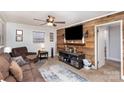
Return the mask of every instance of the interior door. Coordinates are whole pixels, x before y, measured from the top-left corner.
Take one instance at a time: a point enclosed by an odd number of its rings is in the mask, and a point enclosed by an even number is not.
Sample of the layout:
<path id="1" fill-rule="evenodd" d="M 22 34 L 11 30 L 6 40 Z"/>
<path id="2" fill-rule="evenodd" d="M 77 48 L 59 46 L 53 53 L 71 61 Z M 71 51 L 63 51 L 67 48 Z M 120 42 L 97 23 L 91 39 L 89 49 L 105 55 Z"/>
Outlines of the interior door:
<path id="1" fill-rule="evenodd" d="M 102 67 L 105 63 L 105 50 L 104 52 L 105 46 L 105 41 L 104 32 L 104 28 L 103 30 L 100 26 L 97 30 L 97 63 L 98 61 L 97 66 L 98 68 Z"/>

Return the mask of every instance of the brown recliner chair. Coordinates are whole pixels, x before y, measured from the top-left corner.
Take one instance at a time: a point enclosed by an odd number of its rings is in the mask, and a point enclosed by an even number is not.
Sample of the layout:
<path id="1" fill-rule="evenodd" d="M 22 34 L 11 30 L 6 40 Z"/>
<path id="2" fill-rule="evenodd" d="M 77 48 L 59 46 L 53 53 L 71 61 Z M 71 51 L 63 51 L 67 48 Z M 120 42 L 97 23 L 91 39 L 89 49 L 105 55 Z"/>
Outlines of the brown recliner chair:
<path id="1" fill-rule="evenodd" d="M 12 51 L 11 56 L 14 57 L 22 56 L 24 58 L 22 59 L 29 60 L 32 62 L 37 62 L 38 61 L 38 57 L 36 52 L 28 52 L 27 47 L 16 47 L 18 48 L 13 48 Z"/>

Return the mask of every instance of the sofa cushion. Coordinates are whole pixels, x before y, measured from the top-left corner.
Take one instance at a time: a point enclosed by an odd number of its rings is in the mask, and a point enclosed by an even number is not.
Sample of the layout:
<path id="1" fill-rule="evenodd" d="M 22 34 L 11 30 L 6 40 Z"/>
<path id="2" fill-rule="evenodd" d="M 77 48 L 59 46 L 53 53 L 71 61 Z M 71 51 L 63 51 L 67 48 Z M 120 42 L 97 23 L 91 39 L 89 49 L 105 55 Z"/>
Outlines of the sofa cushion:
<path id="1" fill-rule="evenodd" d="M 29 63 L 25 61 L 22 57 L 23 56 L 19 56 L 17 57 L 12 57 L 12 61 L 13 59 L 16 63 L 17 61 L 17 64 L 21 66 L 27 64 L 25 63 Z"/>
<path id="2" fill-rule="evenodd" d="M 37 68 L 35 67 L 37 66 L 33 63 L 31 63 L 29 64 L 31 69 Z"/>
<path id="3" fill-rule="evenodd" d="M 32 69 L 32 71 L 33 77 L 35 82 L 44 82 L 44 80 L 40 73 L 37 69 Z"/>
<path id="4" fill-rule="evenodd" d="M 30 70 L 23 72 L 23 77 L 24 75 L 23 82 L 33 82 L 34 81 L 33 76 L 31 70 Z"/>
<path id="5" fill-rule="evenodd" d="M 10 82 L 16 82 L 16 79 L 11 75 L 9 75 L 5 80 L 5 81 Z"/>
<path id="6" fill-rule="evenodd" d="M 6 59 L 10 64 L 12 61 L 10 54 L 6 54 L 4 53 L 2 54 L 5 59 Z"/>
<path id="7" fill-rule="evenodd" d="M 13 60 L 10 66 L 10 71 L 16 79 L 18 81 L 22 81 L 23 77 L 23 73 L 21 67 L 19 67 L 19 65 L 14 61 Z"/>
<path id="8" fill-rule="evenodd" d="M 2 73 L 0 71 L 0 80 L 3 80 L 4 79 Z"/>
<path id="9" fill-rule="evenodd" d="M 3 54 L 0 54 L 0 71 L 2 74 L 4 79 L 9 76 L 9 66 L 10 64 L 9 63 L 5 58 Z"/>
<path id="10" fill-rule="evenodd" d="M 23 72 L 29 70 L 31 70 L 31 68 L 29 64 L 24 64 L 26 65 L 21 66 L 21 68 Z"/>

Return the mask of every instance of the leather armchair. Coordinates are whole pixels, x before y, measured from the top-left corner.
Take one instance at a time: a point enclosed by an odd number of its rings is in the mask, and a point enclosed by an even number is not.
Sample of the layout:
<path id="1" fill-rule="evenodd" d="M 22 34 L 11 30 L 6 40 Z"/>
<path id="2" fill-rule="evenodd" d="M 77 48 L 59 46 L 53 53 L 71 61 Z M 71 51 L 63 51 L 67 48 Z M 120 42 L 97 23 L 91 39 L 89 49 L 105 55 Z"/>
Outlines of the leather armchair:
<path id="1" fill-rule="evenodd" d="M 28 51 L 27 47 L 16 47 L 18 48 L 13 48 L 12 51 L 11 55 L 14 57 L 21 56 L 26 60 L 31 60 L 29 61 L 37 62 L 38 61 L 38 57 L 36 52 L 28 52 Z"/>

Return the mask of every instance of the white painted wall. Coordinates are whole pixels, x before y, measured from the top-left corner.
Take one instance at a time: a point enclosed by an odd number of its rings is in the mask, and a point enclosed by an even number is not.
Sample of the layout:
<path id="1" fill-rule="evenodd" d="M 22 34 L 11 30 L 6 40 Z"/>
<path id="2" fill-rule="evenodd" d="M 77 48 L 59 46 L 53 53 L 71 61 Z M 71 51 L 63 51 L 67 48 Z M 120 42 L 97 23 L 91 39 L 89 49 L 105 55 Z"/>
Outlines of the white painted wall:
<path id="1" fill-rule="evenodd" d="M 54 55 L 56 52 L 56 31 L 55 29 L 51 27 L 52 28 L 48 27 L 50 28 L 45 28 L 38 26 L 34 26 L 22 24 L 15 23 L 9 22 L 7 22 L 6 27 L 6 46 L 13 47 L 11 48 L 18 47 L 27 46 L 28 50 L 29 51 L 33 52 L 37 52 L 39 48 L 40 50 L 41 48 L 41 43 L 39 44 L 33 43 L 33 37 L 32 32 L 35 31 L 40 31 L 45 32 L 45 50 L 49 52 L 49 57 L 51 53 L 51 47 L 54 47 Z M 16 29 L 20 29 L 23 30 L 23 42 L 16 42 Z M 52 43 L 50 43 L 49 34 L 51 32 L 55 33 L 54 34 L 54 42 Z"/>
<path id="2" fill-rule="evenodd" d="M 109 51 L 108 59 L 115 60 L 120 62 L 121 61 L 121 57 L 120 44 L 120 25 L 115 25 L 113 26 L 109 26 L 109 36 L 108 34 L 109 38 L 108 36 L 109 42 L 109 46 L 108 53 Z"/>

